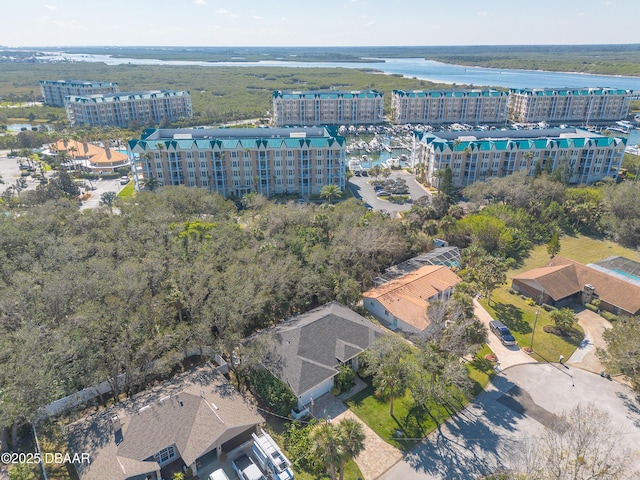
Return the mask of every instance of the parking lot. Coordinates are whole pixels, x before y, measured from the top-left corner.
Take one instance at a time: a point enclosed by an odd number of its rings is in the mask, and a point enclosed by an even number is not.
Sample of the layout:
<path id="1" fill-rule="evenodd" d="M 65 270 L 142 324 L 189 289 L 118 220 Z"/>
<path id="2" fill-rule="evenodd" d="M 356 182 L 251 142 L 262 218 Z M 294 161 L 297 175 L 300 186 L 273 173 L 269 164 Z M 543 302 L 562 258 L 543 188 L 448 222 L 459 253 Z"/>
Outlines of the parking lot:
<path id="1" fill-rule="evenodd" d="M 371 177 L 360 177 L 354 176 L 349 179 L 348 186 L 355 197 L 370 205 L 375 210 L 381 211 L 386 210 L 393 216 L 399 216 L 399 213 L 410 209 L 412 204 L 406 202 L 402 204 L 393 203 L 385 199 L 386 197 L 378 197 L 373 187 L 370 182 L 375 179 Z M 409 196 L 413 201 L 423 196 L 431 194 L 425 188 L 416 181 L 414 175 L 402 170 L 395 170 L 388 179 L 403 178 L 406 182 L 409 192 Z M 382 176 L 378 179 L 382 180 Z"/>

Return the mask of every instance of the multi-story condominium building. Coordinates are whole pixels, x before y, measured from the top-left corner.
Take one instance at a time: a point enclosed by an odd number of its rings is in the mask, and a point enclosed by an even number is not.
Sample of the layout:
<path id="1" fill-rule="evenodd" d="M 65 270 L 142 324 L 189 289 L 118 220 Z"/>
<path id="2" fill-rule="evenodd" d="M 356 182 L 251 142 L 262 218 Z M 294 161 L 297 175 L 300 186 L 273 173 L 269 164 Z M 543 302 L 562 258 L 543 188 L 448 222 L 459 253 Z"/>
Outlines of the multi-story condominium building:
<path id="1" fill-rule="evenodd" d="M 508 117 L 510 121 L 521 123 L 537 123 L 542 121 L 553 124 L 596 125 L 626 119 L 628 112 L 633 91 L 620 89 L 605 88 L 559 89 L 546 88 L 542 89 L 511 89 L 509 95 Z"/>
<path id="2" fill-rule="evenodd" d="M 384 121 L 383 110 L 384 94 L 375 90 L 353 91 L 273 91 L 273 122 L 275 126 L 349 125 L 378 124 Z"/>
<path id="3" fill-rule="evenodd" d="M 198 129 L 160 129 L 147 131 L 140 140 L 134 139 L 129 142 L 130 157 L 134 165 L 134 176 L 138 189 L 142 180 L 153 177 L 165 185 L 182 185 L 205 188 L 225 196 L 240 196 L 254 191 L 268 197 L 278 194 L 294 193 L 304 197 L 319 193 L 324 185 L 333 184 L 345 189 L 345 138 L 337 135 L 335 127 L 304 127 L 298 128 Z"/>
<path id="4" fill-rule="evenodd" d="M 155 123 L 159 123 L 166 119 L 170 121 L 192 117 L 192 107 L 190 93 L 186 91 L 155 90 L 139 92 L 123 92 L 112 94 L 101 94 L 86 96 L 66 96 L 65 101 L 68 121 L 73 125 L 109 126 L 128 127 L 131 121 L 143 125 L 150 120 Z"/>
<path id="5" fill-rule="evenodd" d="M 508 100 L 508 93 L 491 89 L 472 89 L 470 90 L 414 90 L 410 91 L 400 90 L 393 90 L 391 101 L 391 121 L 396 124 L 418 123 L 434 125 L 458 123 L 477 124 L 498 124 L 505 123 L 506 119 Z"/>
<path id="6" fill-rule="evenodd" d="M 625 149 L 626 139 L 609 137 L 578 128 L 554 129 L 454 132 L 441 132 L 435 133 L 415 132 L 417 161 L 424 164 L 427 178 L 433 184 L 438 185 L 438 172 L 448 167 L 452 170 L 454 186 L 462 187 L 493 177 L 502 177 L 523 171 L 530 175 L 534 175 L 536 167 L 552 171 L 561 170 L 571 184 L 589 184 L 607 177 L 616 178 Z"/>
<path id="7" fill-rule="evenodd" d="M 41 80 L 40 85 L 42 94 L 45 104 L 52 106 L 64 106 L 65 97 L 70 96 L 85 96 L 97 94 L 104 94 L 119 93 L 119 88 L 118 83 L 110 82 L 100 82 L 76 80 L 59 80 L 55 81 L 49 80 Z"/>

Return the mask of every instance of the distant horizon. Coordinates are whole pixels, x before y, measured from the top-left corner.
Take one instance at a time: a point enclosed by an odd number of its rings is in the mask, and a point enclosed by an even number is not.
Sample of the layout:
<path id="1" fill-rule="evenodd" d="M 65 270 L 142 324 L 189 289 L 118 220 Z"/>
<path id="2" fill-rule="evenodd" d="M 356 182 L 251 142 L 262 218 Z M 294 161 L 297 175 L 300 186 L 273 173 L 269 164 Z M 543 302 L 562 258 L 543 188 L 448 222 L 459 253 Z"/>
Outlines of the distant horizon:
<path id="1" fill-rule="evenodd" d="M 549 43 L 503 44 L 462 44 L 440 45 L 385 45 L 381 44 L 377 45 L 172 45 L 168 44 L 164 45 L 111 45 L 107 44 L 101 45 L 96 44 L 76 45 L 25 45 L 13 46 L 0 44 L 0 48 L 9 49 L 39 49 L 62 48 L 71 48 L 75 49 L 84 48 L 102 48 L 106 49 L 113 48 L 117 49 L 128 48 L 162 49 L 175 48 L 219 48 L 223 49 L 236 48 L 240 49 L 244 48 L 267 49 L 314 49 L 329 48 L 333 49 L 338 48 L 360 49 L 373 48 L 451 48 L 480 47 L 551 47 L 556 46 L 560 47 L 571 46 L 627 46 L 640 45 L 640 42 L 631 42 L 627 43 Z"/>
<path id="2" fill-rule="evenodd" d="M 158 2 L 154 0 L 111 0 L 107 8 L 103 0 L 23 0 L 12 3 L 10 18 L 20 21 L 7 21 L 0 32 L 0 44 L 28 47 L 152 46 L 203 47 L 211 46 L 230 47 L 253 46 L 286 47 L 301 45 L 311 47 L 383 45 L 387 46 L 560 45 L 607 45 L 640 44 L 640 30 L 636 27 L 640 14 L 640 2 L 632 0 L 538 0 L 534 4 L 497 0 L 486 2 L 459 0 L 454 4 L 430 1 L 416 2 L 409 0 L 326 0 L 321 4 L 300 2 L 294 7 L 286 0 L 245 0 L 241 2 L 226 0 L 182 0 L 178 2 Z"/>

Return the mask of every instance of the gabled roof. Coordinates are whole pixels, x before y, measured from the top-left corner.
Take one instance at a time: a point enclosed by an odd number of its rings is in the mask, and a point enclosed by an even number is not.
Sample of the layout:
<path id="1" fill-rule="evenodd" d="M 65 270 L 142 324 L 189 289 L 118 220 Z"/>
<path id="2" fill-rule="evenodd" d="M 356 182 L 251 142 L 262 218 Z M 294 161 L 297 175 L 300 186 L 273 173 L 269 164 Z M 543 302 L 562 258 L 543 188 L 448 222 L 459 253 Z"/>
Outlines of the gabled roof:
<path id="1" fill-rule="evenodd" d="M 429 304 L 429 299 L 462 281 L 460 277 L 447 267 L 438 265 L 427 265 L 398 278 L 381 285 L 364 293 L 364 297 L 378 300 L 393 316 L 422 331 L 430 324 L 427 312 Z"/>
<path id="2" fill-rule="evenodd" d="M 595 294 L 603 301 L 617 307 L 630 314 L 637 314 L 640 310 L 640 286 L 563 257 L 554 257 L 547 266 L 530 270 L 521 274 L 514 276 L 513 280 L 528 284 L 538 289 L 543 289 L 555 302 L 582 291 L 585 285 L 590 284 L 595 288 Z"/>
<path id="3" fill-rule="evenodd" d="M 81 479 L 112 480 L 123 480 L 134 476 L 157 471 L 158 465 L 152 457 L 162 449 L 174 445 L 182 459 L 188 465 L 215 446 L 219 445 L 265 420 L 233 388 L 224 377 L 211 367 L 207 366 L 195 369 L 164 384 L 158 388 L 99 412 L 69 426 L 69 443 L 70 451 L 90 452 L 91 464 L 77 464 L 76 468 Z M 111 420 L 116 414 L 121 421 L 121 437 L 117 437 Z"/>
<path id="4" fill-rule="evenodd" d="M 336 302 L 332 302 L 292 319 L 259 335 L 267 335 L 272 339 L 275 352 L 274 358 L 267 359 L 264 364 L 272 373 L 290 386 L 294 393 L 298 396 L 337 374 L 339 365 L 355 357 L 370 346 L 377 337 L 383 334 L 383 330 L 362 316 Z"/>

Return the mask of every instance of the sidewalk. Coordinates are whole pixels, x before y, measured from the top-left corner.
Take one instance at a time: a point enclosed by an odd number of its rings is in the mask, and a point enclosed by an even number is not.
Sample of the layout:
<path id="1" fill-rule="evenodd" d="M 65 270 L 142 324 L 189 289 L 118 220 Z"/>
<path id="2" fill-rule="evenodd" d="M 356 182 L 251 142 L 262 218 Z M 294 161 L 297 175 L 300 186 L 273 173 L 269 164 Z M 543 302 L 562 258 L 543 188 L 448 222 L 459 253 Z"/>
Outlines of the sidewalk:
<path id="1" fill-rule="evenodd" d="M 345 418 L 351 418 L 361 423 L 365 436 L 364 449 L 355 460 L 362 473 L 364 480 L 373 480 L 377 478 L 398 462 L 402 457 L 400 450 L 388 444 L 347 408 L 343 401 L 365 388 L 366 384 L 356 376 L 355 380 L 356 384 L 351 390 L 338 396 L 327 394 L 315 401 L 313 411 L 315 418 L 330 418 L 332 422 L 339 422 Z"/>

